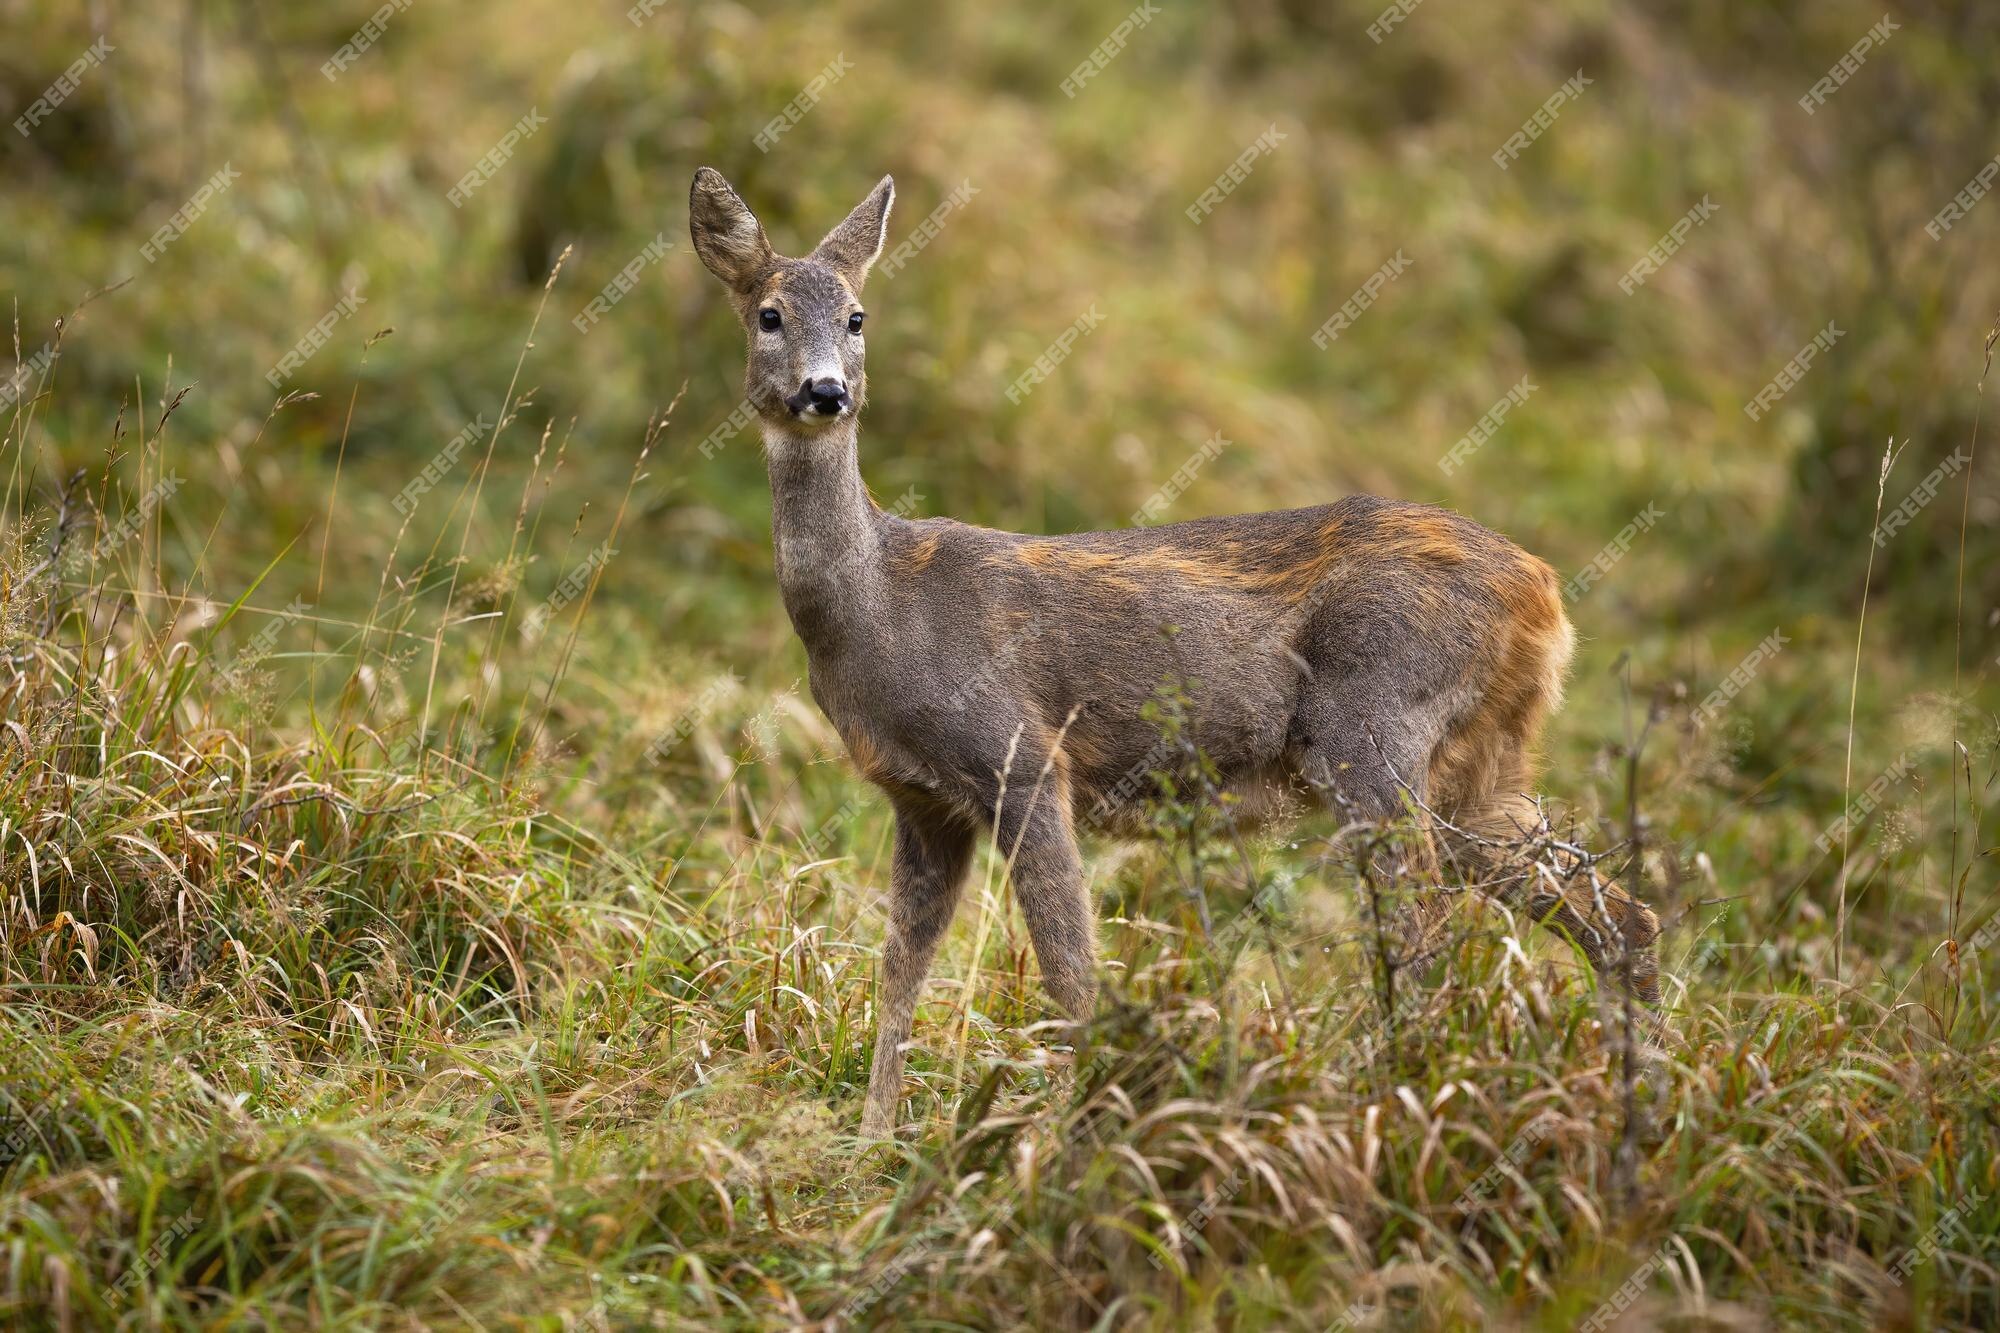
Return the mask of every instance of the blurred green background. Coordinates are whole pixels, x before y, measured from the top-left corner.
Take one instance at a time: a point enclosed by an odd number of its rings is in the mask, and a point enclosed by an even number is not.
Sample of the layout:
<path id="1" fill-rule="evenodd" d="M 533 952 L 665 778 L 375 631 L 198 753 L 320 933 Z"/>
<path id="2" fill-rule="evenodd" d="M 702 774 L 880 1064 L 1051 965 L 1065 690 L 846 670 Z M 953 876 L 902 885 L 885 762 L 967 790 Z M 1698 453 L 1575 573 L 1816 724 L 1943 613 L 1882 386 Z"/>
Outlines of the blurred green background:
<path id="1" fill-rule="evenodd" d="M 1069 5 L 556 3 L 0 2 L 0 304 L 21 369 L 0 405 L 0 1126 L 0 1323 L 532 1328 L 794 1326 L 904 1285 L 960 1325 L 1057 1326 L 1081 1270 L 1097 1323 L 1319 1326 L 1422 1270 L 1434 1324 L 1568 1327 L 1672 1235 L 1709 1294 L 1819 1326 L 1920 1326 L 1991 1309 L 1990 1211 L 1912 1284 L 1883 1271 L 1947 1201 L 1993 1181 L 1992 816 L 2000 791 L 2000 463 L 1976 423 L 2000 291 L 2000 201 L 1972 198 L 2000 145 L 2000 6 L 1824 2 L 1327 3 L 1311 0 Z M 862 1167 L 839 1154 L 865 1079 L 889 817 L 811 705 L 771 571 L 768 494 L 755 432 L 734 431 L 743 333 L 686 239 L 689 177 L 703 163 L 730 177 L 784 252 L 801 253 L 892 172 L 890 243 L 929 242 L 871 284 L 863 473 L 883 505 L 1050 533 L 1326 501 L 1360 490 L 1445 504 L 1508 534 L 1573 578 L 1581 650 L 1544 784 L 1598 848 L 1628 837 L 1615 872 L 1660 911 L 1671 1000 L 1640 1100 L 1585 977 L 1550 933 L 1480 955 L 1384 1053 L 1355 888 L 1292 833 L 1256 848 L 1298 893 L 1237 989 L 1203 942 L 1207 898 L 1234 915 L 1251 889 L 1169 846 L 1086 849 L 1103 923 L 1108 1030 L 1139 1010 L 1194 1043 L 1103 1151 L 1076 1139 L 1043 1170 L 1019 1114 L 1057 1066 L 1030 952 L 987 861 L 919 1015 L 906 1160 Z M 1141 1262 L 1223 1179 L 1211 1141 L 1260 1164 L 1192 1268 Z M 1499 1144 L 1556 1107 L 1563 1132 L 1489 1200 L 1459 1183 L 1517 1174 Z M 1095 324 L 1031 393 L 1007 391 L 1087 311 Z M 1823 333 L 1830 343 L 1767 414 L 1744 409 Z M 1693 208 L 1713 209 L 1642 285 L 1623 281 Z M 1405 265 L 1327 346 L 1313 336 L 1390 262 Z M 1873 527 L 1942 468 L 1952 473 L 1878 546 Z M 1460 468 L 1442 463 L 1511 392 L 1518 400 Z M 154 1209 L 200 1228 L 158 1264 Z M 959 1207 L 997 1193 L 1024 1246 Z M 129 1305 L 89 1293 L 137 1274 Z M 1864 791 L 1846 849 L 1832 822 Z"/>

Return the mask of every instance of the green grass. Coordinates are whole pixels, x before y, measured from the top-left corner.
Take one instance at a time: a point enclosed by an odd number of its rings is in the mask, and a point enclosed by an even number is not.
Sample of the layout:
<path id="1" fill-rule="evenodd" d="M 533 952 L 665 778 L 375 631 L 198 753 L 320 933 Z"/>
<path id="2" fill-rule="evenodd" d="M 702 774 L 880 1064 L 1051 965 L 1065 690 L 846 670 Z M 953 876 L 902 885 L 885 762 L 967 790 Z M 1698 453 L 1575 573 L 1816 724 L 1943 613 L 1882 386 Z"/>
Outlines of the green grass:
<path id="1" fill-rule="evenodd" d="M 0 135 L 0 268 L 22 362 L 59 343 L 0 426 L 0 1323 L 24 1328 L 929 1326 L 934 1327 L 1577 1327 L 1636 1274 L 1630 1326 L 1990 1327 L 2000 1295 L 1994 943 L 2000 565 L 1981 346 L 2000 303 L 1991 201 L 1936 243 L 1922 226 L 1990 157 L 2000 26 L 1968 8 L 1922 9 L 1812 118 L 1792 104 L 1881 14 L 1853 6 L 1420 7 L 1378 47 L 1367 7 L 1164 9 L 1075 100 L 1056 87 L 1131 5 L 1044 16 L 884 4 L 625 14 L 509 0 L 470 18 L 413 4 L 337 82 L 316 70 L 368 15 L 206 3 L 118 15 L 112 55 L 33 136 Z M 964 179 L 980 188 L 907 270 L 872 283 L 865 472 L 878 497 L 1029 531 L 1119 525 L 1216 431 L 1230 439 L 1168 517 L 1318 501 L 1361 488 L 1452 504 L 1576 572 L 1649 504 L 1664 512 L 1570 609 L 1585 639 L 1544 782 L 1562 819 L 1663 918 L 1667 1003 L 1629 1016 L 1563 942 L 1486 912 L 1426 976 L 1385 974 L 1370 897 L 1317 821 L 1237 849 L 1172 808 L 1149 843 L 1090 846 L 1106 995 L 1078 1076 L 996 861 L 982 858 L 919 1015 L 898 1147 L 858 1152 L 889 820 L 810 701 L 772 576 L 756 440 L 699 449 L 737 401 L 740 332 L 684 242 L 687 177 L 706 161 L 738 183 L 784 248 L 803 249 L 890 169 L 900 238 Z M 30 102 L 93 37 L 75 14 L 36 10 L 0 64 L 10 107 Z M 1877 468 L 1892 435 L 1891 508 L 1957 448 L 1979 452 L 1902 533 L 1874 548 Z M 1598 79 L 1505 174 L 1487 156 L 1579 65 Z M 1013 406 L 1005 386 L 1093 300 L 1106 318 L 1046 385 Z M 1181 211 L 1275 118 L 1288 136 L 1197 229 Z M 1847 333 L 1766 419 L 1740 409 L 1829 318 Z M 462 210 L 444 192 L 533 105 L 550 120 Z M 1616 280 L 1704 192 L 1721 209 L 1632 297 Z M 750 139 L 839 50 L 856 65 L 768 155 Z M 243 174 L 153 265 L 137 249 L 226 160 Z M 1412 266 L 1327 350 L 1309 335 L 1399 248 Z M 587 335 L 569 320 L 658 233 L 676 244 Z M 357 282 L 368 299 L 280 390 L 264 374 Z M 1436 460 L 1524 375 L 1537 389 L 1461 472 Z M 1697 711 L 1774 627 L 1787 641 L 1704 726 Z M 482 427 L 406 514 L 394 499 L 473 420 Z M 1845 849 L 1822 836 L 1871 787 Z"/>

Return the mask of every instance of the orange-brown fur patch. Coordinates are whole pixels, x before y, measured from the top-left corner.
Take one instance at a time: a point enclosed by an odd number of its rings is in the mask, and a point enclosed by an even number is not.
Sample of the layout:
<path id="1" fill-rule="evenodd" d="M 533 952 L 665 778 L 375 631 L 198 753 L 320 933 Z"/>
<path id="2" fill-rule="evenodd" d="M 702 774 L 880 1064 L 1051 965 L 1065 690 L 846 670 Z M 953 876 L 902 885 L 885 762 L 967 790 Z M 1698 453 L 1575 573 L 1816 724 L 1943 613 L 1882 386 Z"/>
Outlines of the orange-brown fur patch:
<path id="1" fill-rule="evenodd" d="M 1106 754 L 1094 732 L 1086 727 L 1072 726 L 1062 733 L 1059 746 L 1060 753 L 1065 756 L 1071 770 L 1089 773 L 1102 767 L 1106 759 Z"/>
<path id="2" fill-rule="evenodd" d="M 1440 511 L 1416 510 L 1399 516 L 1396 524 L 1381 542 L 1371 549 L 1410 560 L 1450 564 L 1464 563 L 1472 557 L 1461 539 L 1464 524 L 1453 516 Z"/>
<path id="3" fill-rule="evenodd" d="M 867 732 L 857 727 L 842 731 L 842 738 L 856 767 L 868 781 L 885 785 L 895 782 L 898 776 L 893 765 Z"/>
<path id="4" fill-rule="evenodd" d="M 1505 613 L 1496 630 L 1492 669 L 1473 712 L 1457 721 L 1433 754 L 1429 775 L 1434 800 L 1448 814 L 1467 805 L 1525 790 L 1535 778 L 1534 747 L 1545 719 L 1559 704 L 1575 637 L 1563 608 L 1556 574 L 1544 561 L 1517 552 L 1491 583 Z"/>
<path id="5" fill-rule="evenodd" d="M 940 545 L 941 538 L 934 533 L 921 539 L 909 550 L 900 554 L 899 561 L 904 572 L 912 574 L 919 573 L 927 568 L 935 557 Z"/>
<path id="6" fill-rule="evenodd" d="M 1316 595 L 1339 565 L 1361 562 L 1374 563 L 1386 557 L 1415 564 L 1460 565 L 1474 558 L 1461 538 L 1462 522 L 1442 511 L 1416 511 L 1396 516 L 1391 527 L 1358 535 L 1347 534 L 1345 520 L 1335 517 L 1319 528 L 1317 547 L 1305 560 L 1276 575 L 1258 580 L 1259 585 L 1280 593 L 1294 605 Z"/>

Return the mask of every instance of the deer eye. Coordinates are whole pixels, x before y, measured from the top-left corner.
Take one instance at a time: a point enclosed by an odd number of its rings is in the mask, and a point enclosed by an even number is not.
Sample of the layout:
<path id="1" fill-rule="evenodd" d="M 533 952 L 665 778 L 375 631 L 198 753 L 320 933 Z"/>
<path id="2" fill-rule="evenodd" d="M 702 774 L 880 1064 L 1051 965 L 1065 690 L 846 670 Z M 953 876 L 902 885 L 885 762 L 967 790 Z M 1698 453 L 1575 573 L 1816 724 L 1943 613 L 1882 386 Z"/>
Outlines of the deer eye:
<path id="1" fill-rule="evenodd" d="M 865 317 L 864 312 L 855 312 L 850 315 L 848 322 L 848 331 L 852 334 L 857 334 L 861 332 Z"/>
<path id="2" fill-rule="evenodd" d="M 760 327 L 766 331 L 775 331 L 779 329 L 782 321 L 778 309 L 766 307 L 759 311 Z"/>

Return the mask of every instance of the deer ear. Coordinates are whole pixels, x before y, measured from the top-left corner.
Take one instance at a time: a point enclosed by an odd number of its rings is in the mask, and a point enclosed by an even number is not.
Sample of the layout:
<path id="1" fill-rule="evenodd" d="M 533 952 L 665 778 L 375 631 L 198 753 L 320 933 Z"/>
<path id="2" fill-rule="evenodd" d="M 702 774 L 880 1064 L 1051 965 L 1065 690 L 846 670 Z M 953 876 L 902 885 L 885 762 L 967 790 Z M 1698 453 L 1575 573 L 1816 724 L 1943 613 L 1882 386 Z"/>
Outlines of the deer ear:
<path id="1" fill-rule="evenodd" d="M 868 197 L 822 240 L 811 257 L 830 266 L 858 293 L 861 289 L 871 266 L 882 250 L 894 195 L 893 178 L 885 175 Z"/>
<path id="2" fill-rule="evenodd" d="M 690 191 L 690 230 L 694 248 L 708 269 L 736 292 L 751 290 L 775 261 L 775 255 L 758 220 L 719 172 L 704 166 L 696 171 Z"/>

